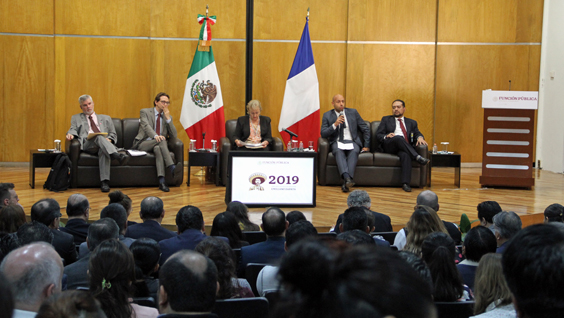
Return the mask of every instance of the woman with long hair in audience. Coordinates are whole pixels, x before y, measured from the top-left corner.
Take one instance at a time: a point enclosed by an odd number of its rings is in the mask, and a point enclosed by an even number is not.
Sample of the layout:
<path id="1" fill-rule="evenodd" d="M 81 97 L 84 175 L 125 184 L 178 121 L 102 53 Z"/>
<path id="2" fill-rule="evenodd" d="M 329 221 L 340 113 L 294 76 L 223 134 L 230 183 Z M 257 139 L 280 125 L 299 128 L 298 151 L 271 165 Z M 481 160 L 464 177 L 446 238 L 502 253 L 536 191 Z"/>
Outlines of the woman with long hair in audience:
<path id="1" fill-rule="evenodd" d="M 160 247 L 157 241 L 150 238 L 141 238 L 134 241 L 129 248 L 133 255 L 135 263 L 135 281 L 133 285 L 133 297 L 151 297 L 157 302 L 157 294 L 159 287 L 159 280 L 151 276 L 159 270 L 159 262 L 161 254 Z"/>
<path id="2" fill-rule="evenodd" d="M 210 234 L 212 236 L 219 236 L 228 237 L 231 248 L 241 248 L 241 246 L 246 246 L 250 244 L 244 240 L 244 236 L 234 214 L 230 212 L 226 211 L 227 212 L 220 213 L 214 218 Z"/>
<path id="3" fill-rule="evenodd" d="M 101 304 L 101 306 L 108 318 L 127 318 L 131 317 L 140 318 L 156 318 L 159 312 L 154 308 L 140 306 L 131 302 L 131 286 L 135 279 L 135 265 L 133 255 L 125 245 L 116 239 L 110 239 L 100 243 L 94 250 L 91 255 L 89 262 L 90 288 L 91 293 Z"/>
<path id="4" fill-rule="evenodd" d="M 108 194 L 108 196 L 110 199 L 108 204 L 117 203 L 121 204 L 125 209 L 127 213 L 127 215 L 128 219 L 130 215 L 132 211 L 132 202 L 131 198 L 119 190 L 115 190 Z M 135 224 L 136 224 L 136 222 L 130 221 L 128 220 L 127 225 L 129 226 Z"/>
<path id="5" fill-rule="evenodd" d="M 429 268 L 433 281 L 433 291 L 434 301 L 444 302 L 448 302 L 472 300 L 473 296 L 471 290 L 464 284 L 455 264 L 455 255 L 456 247 L 454 242 L 448 234 L 441 232 L 435 232 L 428 235 L 424 240 L 421 247 L 422 257 Z"/>
<path id="6" fill-rule="evenodd" d="M 218 282 L 220 286 L 219 290 L 217 294 L 217 299 L 244 298 L 255 297 L 248 282 L 244 279 L 237 279 L 236 272 L 236 268 L 233 250 L 230 247 L 224 240 L 214 237 L 208 237 L 196 246 L 195 251 L 199 252 L 211 259 L 216 265 L 218 272 Z"/>
<path id="7" fill-rule="evenodd" d="M 0 232 L 13 233 L 17 231 L 20 226 L 26 223 L 26 219 L 25 214 L 23 208 L 19 205 L 9 205 L 3 207 L 0 212 Z"/>
<path id="8" fill-rule="evenodd" d="M 235 216 L 242 231 L 260 231 L 260 227 L 249 220 L 248 213 L 248 209 L 246 205 L 238 201 L 231 201 L 227 207 L 227 211 L 233 213 Z"/>
<path id="9" fill-rule="evenodd" d="M 563 218 L 564 212 L 564 208 L 561 204 L 555 203 L 550 205 L 545 209 L 544 214 L 545 218 L 544 223 L 555 222 L 560 222 L 560 223 L 564 222 L 564 216 Z"/>
<path id="10" fill-rule="evenodd" d="M 502 263 L 502 254 L 492 253 L 488 253 L 482 257 L 476 271 L 474 296 L 475 296 L 474 314 L 481 318 L 492 317 L 516 317 L 515 309 L 512 303 L 512 296 L 503 274 Z"/>
<path id="11" fill-rule="evenodd" d="M 417 255 L 421 255 L 421 246 L 424 240 L 430 233 L 437 232 L 448 233 L 443 223 L 438 216 L 435 210 L 427 206 L 418 205 L 409 220 L 405 229 L 404 229 L 407 233 L 406 243 L 402 250 L 411 252 Z"/>

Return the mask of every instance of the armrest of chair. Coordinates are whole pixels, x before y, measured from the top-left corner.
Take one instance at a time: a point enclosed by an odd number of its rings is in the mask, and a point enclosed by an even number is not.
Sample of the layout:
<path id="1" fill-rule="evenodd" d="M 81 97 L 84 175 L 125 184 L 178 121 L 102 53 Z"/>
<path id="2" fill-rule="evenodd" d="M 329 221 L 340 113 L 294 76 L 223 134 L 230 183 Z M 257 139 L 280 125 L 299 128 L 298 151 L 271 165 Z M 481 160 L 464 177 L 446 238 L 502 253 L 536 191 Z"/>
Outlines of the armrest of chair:
<path id="1" fill-rule="evenodd" d="M 182 141 L 179 138 L 175 137 L 170 137 L 167 142 L 168 148 L 173 152 L 175 156 L 176 162 L 177 164 L 179 162 L 184 163 L 184 145 Z"/>
<path id="2" fill-rule="evenodd" d="M 222 183 L 225 187 L 227 180 L 228 156 L 231 149 L 231 142 L 229 138 L 227 137 L 221 137 L 219 141 L 220 161 L 221 170 L 221 174 L 220 175 Z"/>
<path id="3" fill-rule="evenodd" d="M 318 181 L 319 185 L 326 185 L 326 174 L 327 158 L 329 151 L 329 143 L 327 139 L 325 138 L 321 138 L 321 136 L 318 140 Z"/>
<path id="4" fill-rule="evenodd" d="M 68 156 L 71 161 L 71 187 L 75 188 L 77 185 L 77 181 L 78 161 L 81 150 L 80 147 L 80 142 L 76 139 L 71 140 L 65 140 L 65 149 Z"/>
<path id="5" fill-rule="evenodd" d="M 272 150 L 275 151 L 284 151 L 284 145 L 283 141 L 279 138 L 278 137 L 274 137 L 273 140 L 273 145 Z"/>
<path id="6" fill-rule="evenodd" d="M 420 186 L 422 187 L 426 186 L 427 182 L 427 175 L 430 163 L 426 164 L 428 165 L 422 166 L 421 167 L 420 177 L 421 176 L 420 182 Z M 427 145 L 420 145 L 415 147 L 416 152 L 424 158 L 429 158 L 429 154 L 428 147 Z"/>

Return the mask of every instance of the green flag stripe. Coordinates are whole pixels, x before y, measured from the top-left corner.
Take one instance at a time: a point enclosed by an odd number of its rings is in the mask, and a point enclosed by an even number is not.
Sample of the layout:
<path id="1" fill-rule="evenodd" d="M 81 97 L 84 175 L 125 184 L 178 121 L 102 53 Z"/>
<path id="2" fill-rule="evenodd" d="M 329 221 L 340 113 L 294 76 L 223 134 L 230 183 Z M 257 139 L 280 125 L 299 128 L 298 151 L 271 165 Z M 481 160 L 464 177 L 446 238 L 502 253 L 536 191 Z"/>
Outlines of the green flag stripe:
<path id="1" fill-rule="evenodd" d="M 198 51 L 197 47 L 196 52 L 189 72 L 188 77 L 189 78 L 203 69 L 214 62 L 214 59 L 212 47 L 210 45 L 209 49 L 209 52 L 202 51 Z"/>

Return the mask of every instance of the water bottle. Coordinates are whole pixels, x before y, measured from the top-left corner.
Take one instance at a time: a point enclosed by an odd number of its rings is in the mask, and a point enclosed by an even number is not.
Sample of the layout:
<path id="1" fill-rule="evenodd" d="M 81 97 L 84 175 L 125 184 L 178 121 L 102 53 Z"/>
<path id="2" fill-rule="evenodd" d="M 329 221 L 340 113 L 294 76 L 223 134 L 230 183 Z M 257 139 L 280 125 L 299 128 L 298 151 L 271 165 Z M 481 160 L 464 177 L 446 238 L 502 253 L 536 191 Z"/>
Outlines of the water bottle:
<path id="1" fill-rule="evenodd" d="M 299 152 L 303 152 L 304 150 L 303 146 L 303 142 L 301 140 L 299 143 Z"/>
<path id="2" fill-rule="evenodd" d="M 287 145 L 287 150 L 288 152 L 292 151 L 292 147 L 291 142 L 290 140 Z"/>
<path id="3" fill-rule="evenodd" d="M 435 154 L 437 154 L 437 146 L 435 142 L 434 145 L 432 149 L 432 153 Z"/>

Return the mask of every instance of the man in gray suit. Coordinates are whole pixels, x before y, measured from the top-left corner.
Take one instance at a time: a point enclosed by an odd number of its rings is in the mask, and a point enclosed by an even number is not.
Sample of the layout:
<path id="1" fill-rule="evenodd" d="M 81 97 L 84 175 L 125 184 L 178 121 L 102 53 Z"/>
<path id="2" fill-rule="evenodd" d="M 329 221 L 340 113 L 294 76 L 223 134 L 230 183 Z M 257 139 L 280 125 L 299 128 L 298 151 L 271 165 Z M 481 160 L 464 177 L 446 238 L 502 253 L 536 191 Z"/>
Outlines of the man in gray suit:
<path id="1" fill-rule="evenodd" d="M 177 132 L 168 108 L 170 104 L 169 95 L 161 91 L 155 98 L 154 103 L 154 107 L 140 110 L 140 123 L 138 135 L 136 137 L 132 148 L 144 151 L 155 153 L 157 173 L 159 184 L 159 189 L 165 192 L 170 192 L 165 180 L 165 167 L 169 169 L 175 181 L 182 177 L 183 170 L 183 166 L 180 162 L 175 164 L 168 148 L 167 139 L 171 137 L 177 137 Z"/>
<path id="2" fill-rule="evenodd" d="M 338 94 L 333 97 L 332 104 L 335 109 L 324 113 L 322 120 L 321 132 L 321 136 L 328 139 L 332 152 L 336 159 L 339 172 L 344 181 L 342 188 L 342 192 L 348 192 L 350 187 L 354 186 L 353 179 L 359 153 L 369 151 L 370 141 L 370 131 L 369 127 L 361 117 L 356 109 L 345 108 L 345 100 L 342 95 Z M 362 140 L 359 134 L 359 130 L 362 134 Z"/>
<path id="3" fill-rule="evenodd" d="M 125 154 L 118 153 L 115 144 L 117 141 L 117 135 L 111 117 L 106 115 L 96 114 L 94 111 L 94 103 L 91 96 L 87 95 L 83 95 L 79 97 L 79 103 L 82 113 L 73 115 L 71 119 L 71 126 L 65 138 L 70 141 L 75 138 L 79 140 L 82 150 L 88 153 L 97 154 L 99 159 L 99 164 L 101 184 L 101 192 L 109 192 L 110 188 L 108 183 L 110 178 L 110 173 L 111 159 L 116 159 L 122 166 L 128 158 Z M 98 135 L 90 139 L 87 138 L 90 133 L 107 133 L 108 136 Z"/>

